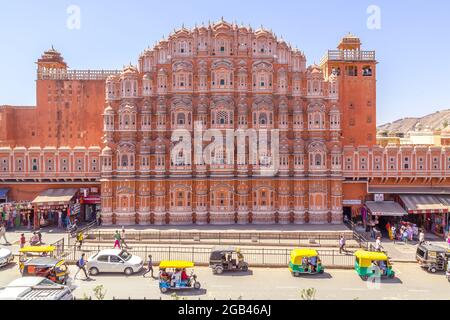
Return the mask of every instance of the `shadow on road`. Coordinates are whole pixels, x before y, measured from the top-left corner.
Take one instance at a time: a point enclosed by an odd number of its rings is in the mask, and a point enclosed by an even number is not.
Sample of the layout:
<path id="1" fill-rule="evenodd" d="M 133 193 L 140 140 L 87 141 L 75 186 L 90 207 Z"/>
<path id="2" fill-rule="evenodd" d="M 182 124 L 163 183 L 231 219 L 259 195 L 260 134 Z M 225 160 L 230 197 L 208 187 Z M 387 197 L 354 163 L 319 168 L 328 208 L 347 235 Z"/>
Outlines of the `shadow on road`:
<path id="1" fill-rule="evenodd" d="M 224 271 L 224 273 L 220 274 L 214 274 L 215 276 L 220 277 L 238 277 L 251 276 L 253 275 L 253 271 L 251 270 L 249 270 L 245 272 L 241 271 L 237 271 L 233 272 L 233 271 L 228 272 Z"/>
<path id="2" fill-rule="evenodd" d="M 299 279 L 305 278 L 313 280 L 315 279 L 319 280 L 327 279 L 331 279 L 333 278 L 331 274 L 326 272 L 325 272 L 321 274 L 300 274 L 300 276 L 298 277 L 293 277 L 296 278 L 301 278 Z"/>
<path id="3" fill-rule="evenodd" d="M 174 294 L 175 294 L 180 297 L 199 296 L 206 295 L 207 291 L 207 290 L 202 288 L 202 289 L 197 290 L 192 288 L 193 289 L 175 290 L 170 290 L 166 293 L 162 293 L 163 295 L 170 296 Z"/>
<path id="4" fill-rule="evenodd" d="M 17 262 L 14 261 L 5 266 L 0 268 L 0 271 L 10 270 L 15 268 L 19 268 L 17 266 Z"/>

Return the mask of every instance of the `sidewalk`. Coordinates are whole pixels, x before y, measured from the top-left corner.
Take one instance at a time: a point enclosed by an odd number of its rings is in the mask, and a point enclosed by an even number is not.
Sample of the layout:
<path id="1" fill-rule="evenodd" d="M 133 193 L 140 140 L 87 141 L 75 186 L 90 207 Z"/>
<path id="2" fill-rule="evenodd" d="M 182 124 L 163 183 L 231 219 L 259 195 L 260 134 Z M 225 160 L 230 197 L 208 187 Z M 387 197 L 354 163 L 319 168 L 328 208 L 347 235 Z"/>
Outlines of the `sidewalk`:
<path id="1" fill-rule="evenodd" d="M 18 254 L 20 247 L 20 237 L 23 232 L 25 236 L 27 246 L 31 237 L 33 233 L 33 231 L 26 229 L 17 229 L 19 230 L 9 231 L 6 232 L 6 238 L 11 245 L 6 245 L 3 238 L 0 239 L 0 246 L 11 250 L 13 254 Z M 67 242 L 68 233 L 62 229 L 54 228 L 42 228 L 41 232 L 42 236 L 42 240 L 45 245 L 49 245 L 54 243 L 64 238 Z"/>
<path id="2" fill-rule="evenodd" d="M 399 262 L 416 263 L 416 252 L 418 245 L 418 241 L 410 241 L 406 244 L 402 242 L 398 241 L 394 242 L 389 240 L 383 239 L 382 244 L 383 249 L 388 252 L 389 257 L 391 258 L 393 262 Z M 440 246 L 444 248 L 448 248 L 446 242 L 441 239 L 439 240 L 435 240 L 429 239 L 431 240 L 426 241 L 435 245 Z M 375 245 L 375 241 L 369 242 L 373 245 Z"/>

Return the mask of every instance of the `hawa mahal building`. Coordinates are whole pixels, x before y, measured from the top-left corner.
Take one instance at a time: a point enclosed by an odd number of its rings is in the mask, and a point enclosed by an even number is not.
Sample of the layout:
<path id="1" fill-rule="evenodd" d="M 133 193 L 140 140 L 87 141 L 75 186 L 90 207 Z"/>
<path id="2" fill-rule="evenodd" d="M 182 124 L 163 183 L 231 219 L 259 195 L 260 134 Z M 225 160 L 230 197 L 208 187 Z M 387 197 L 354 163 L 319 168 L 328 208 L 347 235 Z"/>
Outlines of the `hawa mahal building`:
<path id="1" fill-rule="evenodd" d="M 375 52 L 363 50 L 360 39 L 350 34 L 342 38 L 335 50 L 328 51 L 318 65 L 308 65 L 305 55 L 269 30 L 240 26 L 222 21 L 191 29 L 183 27 L 142 53 L 136 66 L 130 65 L 120 70 L 70 70 L 59 52 L 51 48 L 37 62 L 37 105 L 32 107 L 0 106 L 0 185 L 14 202 L 35 200 L 35 211 L 58 203 L 51 200 L 59 190 L 81 191 L 76 202 L 101 206 L 103 223 L 120 225 L 243 224 L 342 224 L 344 215 L 359 215 L 362 207 L 369 204 L 369 211 L 381 214 L 394 210 L 393 202 L 405 210 L 393 215 L 412 214 L 443 216 L 449 208 L 437 198 L 447 195 L 450 171 L 450 147 L 445 143 L 440 147 L 418 146 L 376 145 L 376 97 L 377 63 Z M 195 138 L 197 125 L 216 133 L 245 132 L 249 135 L 244 144 L 235 141 L 229 148 L 209 148 L 209 162 L 194 160 L 196 146 L 180 148 L 179 144 Z M 256 161 L 251 161 L 249 142 L 264 131 L 270 132 L 266 139 L 269 149 L 256 152 Z M 204 148 L 216 139 L 203 132 L 200 148 Z M 278 169 L 271 176 L 263 173 L 269 165 Z M 272 146 L 278 144 L 276 155 Z"/>

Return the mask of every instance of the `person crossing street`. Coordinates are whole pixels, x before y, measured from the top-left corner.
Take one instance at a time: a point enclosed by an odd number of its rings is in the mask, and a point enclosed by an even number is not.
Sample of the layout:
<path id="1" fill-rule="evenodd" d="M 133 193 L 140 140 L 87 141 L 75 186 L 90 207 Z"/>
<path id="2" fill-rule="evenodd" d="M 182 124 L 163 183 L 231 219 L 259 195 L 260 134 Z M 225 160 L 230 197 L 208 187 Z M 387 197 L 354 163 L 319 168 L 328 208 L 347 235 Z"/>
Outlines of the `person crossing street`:
<path id="1" fill-rule="evenodd" d="M 76 280 L 78 274 L 82 269 L 85 275 L 85 280 L 91 280 L 91 279 L 88 274 L 86 270 L 86 264 L 85 257 L 85 253 L 83 253 L 78 261 L 77 261 L 76 265 L 78 268 L 77 272 L 75 273 L 74 278 Z"/>
<path id="2" fill-rule="evenodd" d="M 151 273 L 151 277 L 154 278 L 153 267 L 152 259 L 152 255 L 149 255 L 148 258 L 148 266 L 147 270 L 143 275 L 144 278 L 146 274 L 150 272 Z"/>

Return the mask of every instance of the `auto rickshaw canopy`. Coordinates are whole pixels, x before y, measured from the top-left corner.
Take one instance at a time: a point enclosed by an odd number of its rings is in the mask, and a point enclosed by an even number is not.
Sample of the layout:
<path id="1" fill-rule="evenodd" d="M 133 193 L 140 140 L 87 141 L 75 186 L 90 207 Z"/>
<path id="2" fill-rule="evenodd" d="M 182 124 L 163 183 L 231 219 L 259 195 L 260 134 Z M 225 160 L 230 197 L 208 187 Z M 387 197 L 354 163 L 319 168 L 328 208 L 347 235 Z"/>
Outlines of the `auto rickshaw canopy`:
<path id="1" fill-rule="evenodd" d="M 21 253 L 50 253 L 55 251 L 57 247 L 53 246 L 28 246 L 23 248 L 22 248 L 18 251 Z"/>
<path id="2" fill-rule="evenodd" d="M 216 247 L 212 249 L 211 253 L 210 260 L 220 260 L 227 254 L 240 253 L 240 248 L 234 247 Z"/>
<path id="3" fill-rule="evenodd" d="M 291 262 L 296 265 L 298 265 L 302 263 L 302 259 L 305 258 L 318 257 L 318 253 L 316 250 L 312 249 L 293 249 L 291 253 Z"/>
<path id="4" fill-rule="evenodd" d="M 161 261 L 159 265 L 159 268 L 162 269 L 177 269 L 192 268 L 194 267 L 194 263 L 189 261 L 180 261 L 176 260 L 178 261 Z"/>
<path id="5" fill-rule="evenodd" d="M 368 267 L 371 265 L 372 261 L 389 261 L 389 260 L 388 256 L 384 253 L 380 252 L 372 252 L 359 250 L 355 252 L 355 257 L 359 259 L 359 265 L 362 267 Z"/>
<path id="6" fill-rule="evenodd" d="M 24 263 L 24 266 L 29 266 L 46 267 L 50 268 L 51 267 L 58 267 L 64 264 L 66 262 L 65 261 L 60 259 L 48 257 L 41 257 L 43 258 L 38 258 L 32 259 Z"/>
<path id="7" fill-rule="evenodd" d="M 425 250 L 429 252 L 444 253 L 448 254 L 450 253 L 450 249 L 447 249 L 440 246 L 435 245 L 428 243 L 424 243 L 419 246 L 420 248 Z"/>

